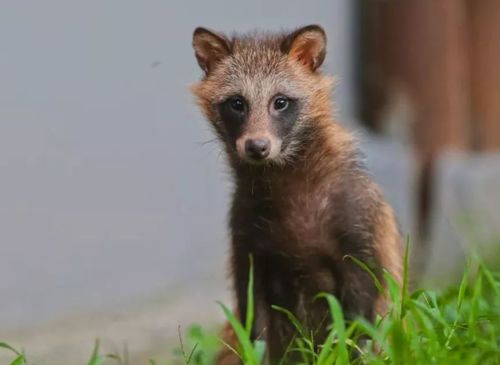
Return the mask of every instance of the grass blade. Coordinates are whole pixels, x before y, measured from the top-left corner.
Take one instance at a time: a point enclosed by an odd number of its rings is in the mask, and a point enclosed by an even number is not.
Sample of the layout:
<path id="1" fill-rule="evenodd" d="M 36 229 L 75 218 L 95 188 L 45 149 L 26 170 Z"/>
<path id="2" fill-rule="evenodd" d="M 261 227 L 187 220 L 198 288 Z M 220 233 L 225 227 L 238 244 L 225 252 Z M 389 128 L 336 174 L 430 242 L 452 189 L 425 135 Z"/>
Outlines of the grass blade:
<path id="1" fill-rule="evenodd" d="M 9 364 L 11 365 L 20 365 L 25 364 L 25 359 L 23 355 L 20 355 Z"/>
<path id="2" fill-rule="evenodd" d="M 250 339 L 250 334 L 245 331 L 245 329 L 233 313 L 222 303 L 218 302 L 219 305 L 222 309 L 226 317 L 230 323 L 234 330 L 237 336 L 239 342 L 242 348 L 243 353 L 239 353 L 245 364 L 252 365 L 258 365 L 258 359 L 256 355 Z"/>
<path id="3" fill-rule="evenodd" d="M 249 282 L 247 288 L 247 306 L 246 317 L 245 328 L 246 332 L 250 334 L 252 330 L 252 327 L 254 315 L 254 289 L 253 291 L 254 283 L 254 272 L 253 261 L 253 257 L 250 253 L 249 258 L 249 267 L 250 265 L 249 274 Z"/>
<path id="4" fill-rule="evenodd" d="M 317 297 L 326 299 L 332 316 L 334 332 L 330 332 L 336 334 L 338 340 L 336 348 L 337 356 L 336 363 L 343 364 L 348 364 L 348 355 L 346 343 L 345 331 L 345 322 L 343 312 L 339 301 L 331 294 L 322 293 Z M 326 364 L 325 360 L 331 356 L 331 344 L 327 344 L 330 346 L 324 346 L 321 351 L 318 360 L 318 364 Z M 333 343 L 333 338 L 329 338 L 328 341 Z"/>
<path id="5" fill-rule="evenodd" d="M 384 288 L 382 284 L 376 274 L 369 268 L 367 264 L 353 256 L 349 255 L 345 255 L 343 259 L 348 258 L 354 262 L 357 265 L 369 274 L 373 281 L 379 293 L 384 293 Z"/>
<path id="6" fill-rule="evenodd" d="M 288 310 L 279 306 L 273 305 L 272 304 L 271 308 L 286 315 L 288 319 L 293 325 L 296 328 L 299 333 L 300 337 L 305 338 L 307 337 L 305 333 L 302 325 L 298 319 Z"/>
<path id="7" fill-rule="evenodd" d="M 103 361 L 103 359 L 100 355 L 99 357 L 99 349 L 100 345 L 98 340 L 96 340 L 94 348 L 90 359 L 88 363 L 88 365 L 101 365 Z"/>
<path id="8" fill-rule="evenodd" d="M 408 235 L 406 242 L 406 244 L 404 256 L 403 277 L 402 288 L 401 298 L 400 319 L 404 318 L 405 312 L 405 307 L 408 296 L 409 278 L 409 254 L 410 240 Z"/>
<path id="9" fill-rule="evenodd" d="M 3 348 L 11 351 L 18 355 L 22 355 L 21 353 L 11 346 L 4 342 L 0 342 L 0 348 Z"/>

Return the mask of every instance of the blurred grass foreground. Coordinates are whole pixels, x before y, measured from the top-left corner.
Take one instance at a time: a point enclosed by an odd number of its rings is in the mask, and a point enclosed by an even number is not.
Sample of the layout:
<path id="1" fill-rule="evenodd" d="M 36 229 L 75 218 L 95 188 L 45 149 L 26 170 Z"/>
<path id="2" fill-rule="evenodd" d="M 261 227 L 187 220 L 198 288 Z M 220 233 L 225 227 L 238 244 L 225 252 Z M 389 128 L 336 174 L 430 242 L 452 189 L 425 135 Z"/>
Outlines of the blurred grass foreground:
<path id="1" fill-rule="evenodd" d="M 423 289 L 409 290 L 407 249 L 404 280 L 401 287 L 387 273 L 383 275 L 388 284 L 386 290 L 376 281 L 378 288 L 391 298 L 392 304 L 387 316 L 377 318 L 374 325 L 361 318 L 349 322 L 345 321 L 339 302 L 333 295 L 319 294 L 317 300 L 327 300 L 332 315 L 333 325 L 325 343 L 318 346 L 292 314 L 283 308 L 275 307 L 292 321 L 297 330 L 297 335 L 289 347 L 288 352 L 299 352 L 302 364 L 313 365 L 356 364 L 500 364 L 500 267 L 487 264 L 476 255 L 469 259 L 460 282 L 444 290 L 436 291 Z M 225 345 L 215 332 L 207 332 L 198 325 L 194 325 L 183 336 L 179 328 L 179 345 L 173 351 L 173 358 L 168 360 L 149 360 L 150 365 L 175 364 L 209 365 L 214 363 L 217 350 Z M 235 349 L 245 365 L 257 365 L 263 362 L 266 344 L 261 340 L 251 341 L 250 336 L 254 310 L 249 310 L 244 323 L 240 323 L 226 306 L 220 302 L 221 308 L 237 334 L 239 345 Z M 121 364 L 130 365 L 126 354 L 100 354 L 98 341 L 87 365 Z M 5 342 L 0 342 L 0 349 L 12 353 L 12 365 L 32 364 L 29 358 L 29 348 L 26 352 L 15 349 Z M 253 296 L 249 295 L 249 308 L 253 308 Z M 252 293 L 252 280 L 250 280 L 248 293 Z"/>

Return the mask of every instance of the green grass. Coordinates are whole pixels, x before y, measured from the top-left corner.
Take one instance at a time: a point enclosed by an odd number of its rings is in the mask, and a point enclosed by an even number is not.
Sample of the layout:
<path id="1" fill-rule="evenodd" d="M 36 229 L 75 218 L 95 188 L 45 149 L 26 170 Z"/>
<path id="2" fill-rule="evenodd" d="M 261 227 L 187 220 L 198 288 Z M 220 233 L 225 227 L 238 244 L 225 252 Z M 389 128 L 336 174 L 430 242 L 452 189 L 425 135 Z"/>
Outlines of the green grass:
<path id="1" fill-rule="evenodd" d="M 301 364 L 316 365 L 351 364 L 475 364 L 500 364 L 500 271 L 491 269 L 479 258 L 470 259 L 460 283 L 445 290 L 437 291 L 420 289 L 409 292 L 407 262 L 402 286 L 398 286 L 388 273 L 383 273 L 388 287 L 384 294 L 390 296 L 392 304 L 388 314 L 372 323 L 359 319 L 346 323 L 339 303 L 333 295 L 321 293 L 316 300 L 326 300 L 331 312 L 333 324 L 325 343 L 318 346 L 292 313 L 283 308 L 272 307 L 293 322 L 298 334 L 288 351 L 298 351 L 302 359 Z M 150 365 L 180 364 L 213 365 L 217 349 L 224 345 L 216 334 L 204 331 L 200 326 L 192 326 L 183 337 L 179 334 L 180 344 L 174 351 L 176 361 L 150 361 Z M 260 340 L 251 342 L 250 335 L 254 312 L 252 292 L 252 272 L 250 276 L 248 312 L 242 324 L 227 307 L 220 303 L 221 308 L 237 334 L 239 345 L 235 349 L 245 364 L 256 365 L 261 363 L 265 352 L 265 343 Z M 99 355 L 99 347 L 98 343 L 87 365 L 113 364 L 125 364 L 117 355 Z M 0 342 L 0 350 L 12 352 L 12 365 L 31 364 L 24 353 L 12 348 L 8 344 Z M 360 337 L 369 339 L 362 345 L 358 346 Z"/>
<path id="2" fill-rule="evenodd" d="M 361 318 L 346 324 L 339 302 L 333 295 L 321 293 L 316 300 L 327 300 L 331 312 L 333 325 L 325 343 L 317 346 L 293 314 L 283 308 L 272 307 L 289 318 L 297 330 L 298 335 L 288 350 L 301 352 L 302 364 L 316 365 L 351 364 L 414 364 L 418 365 L 441 364 L 500 364 L 500 271 L 492 270 L 478 258 L 471 259 L 465 269 L 461 280 L 457 285 L 438 292 L 422 289 L 409 292 L 408 275 L 408 248 L 405 257 L 404 279 L 402 285 L 398 285 L 386 271 L 384 275 L 388 287 L 384 294 L 389 296 L 392 304 L 388 314 L 372 323 Z M 253 318 L 245 318 L 245 325 L 239 322 L 229 310 L 223 306 L 224 313 L 236 332 L 240 345 L 235 349 L 245 364 L 260 364 L 265 344 L 261 341 L 251 342 L 249 334 L 251 328 L 248 324 Z M 192 349 L 197 344 L 190 362 L 178 362 L 178 364 L 212 364 L 217 346 L 217 339 L 215 335 L 204 335 L 215 339 L 209 347 L 200 346 L 199 339 L 187 337 L 187 342 Z M 365 345 L 358 347 L 360 337 L 369 338 Z M 253 309 L 250 295 L 248 306 Z M 377 282 L 378 287 L 383 290 L 381 285 Z"/>

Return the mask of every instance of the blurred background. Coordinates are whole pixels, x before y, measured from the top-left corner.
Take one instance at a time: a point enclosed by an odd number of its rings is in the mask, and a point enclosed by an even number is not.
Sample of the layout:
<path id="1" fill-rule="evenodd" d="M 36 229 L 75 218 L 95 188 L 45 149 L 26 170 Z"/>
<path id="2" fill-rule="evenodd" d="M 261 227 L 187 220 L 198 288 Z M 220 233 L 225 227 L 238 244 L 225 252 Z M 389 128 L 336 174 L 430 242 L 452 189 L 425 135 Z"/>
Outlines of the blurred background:
<path id="1" fill-rule="evenodd" d="M 200 25 L 227 33 L 248 31 L 253 29 L 280 30 L 315 23 L 322 24 L 328 35 L 328 55 L 323 69 L 339 78 L 334 94 L 340 121 L 355 132 L 370 169 L 397 211 L 403 233 L 411 238 L 413 281 L 444 284 L 463 268 L 467 256 L 476 251 L 487 257 L 499 255 L 500 228 L 500 2 L 496 0 L 425 0 L 389 1 L 366 0 L 264 1 L 238 2 L 221 0 L 201 1 L 188 0 L 106 1 L 23 0 L 0 3 L 0 339 L 27 349 L 29 357 L 38 365 L 84 363 L 98 337 L 106 351 L 128 352 L 133 364 L 146 364 L 148 356 L 166 356 L 177 343 L 178 331 L 196 322 L 213 329 L 223 320 L 215 301 L 231 302 L 225 264 L 227 247 L 226 218 L 230 183 L 223 155 L 193 101 L 188 87 L 201 77 L 191 46 L 192 30 Z"/>

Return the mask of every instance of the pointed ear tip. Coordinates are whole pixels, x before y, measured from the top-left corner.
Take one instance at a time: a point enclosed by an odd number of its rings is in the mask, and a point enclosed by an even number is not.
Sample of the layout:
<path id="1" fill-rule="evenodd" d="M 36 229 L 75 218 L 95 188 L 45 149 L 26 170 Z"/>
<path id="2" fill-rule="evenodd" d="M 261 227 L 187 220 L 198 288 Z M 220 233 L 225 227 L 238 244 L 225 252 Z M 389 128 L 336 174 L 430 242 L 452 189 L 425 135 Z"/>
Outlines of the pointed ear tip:
<path id="1" fill-rule="evenodd" d="M 323 27 L 317 24 L 310 24 L 312 25 L 305 26 L 305 27 L 301 29 L 301 33 L 304 32 L 308 32 L 319 33 L 326 41 L 326 33 Z"/>
<path id="2" fill-rule="evenodd" d="M 311 24 L 301 28 L 304 30 L 313 31 L 317 31 L 323 33 L 325 33 L 324 29 L 321 25 L 317 24 Z"/>
<path id="3" fill-rule="evenodd" d="M 193 32 L 193 43 L 199 40 L 211 38 L 221 38 L 223 37 L 219 34 L 207 28 L 199 26 L 198 28 L 197 26 Z"/>
<path id="4" fill-rule="evenodd" d="M 193 32 L 193 45 L 200 41 L 214 40 L 221 43 L 225 43 L 225 47 L 228 48 L 228 41 L 224 34 L 223 34 L 216 32 L 204 27 L 197 27 Z"/>
<path id="5" fill-rule="evenodd" d="M 204 27 L 199 26 L 195 28 L 193 34 L 196 35 L 196 34 L 209 32 L 209 30 L 208 29 Z"/>
<path id="6" fill-rule="evenodd" d="M 195 40 L 199 35 L 209 33 L 211 32 L 207 29 L 199 26 L 200 27 L 196 27 L 193 32 L 193 40 Z"/>

